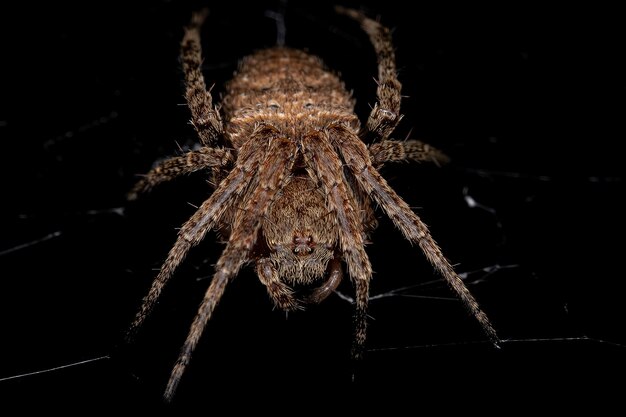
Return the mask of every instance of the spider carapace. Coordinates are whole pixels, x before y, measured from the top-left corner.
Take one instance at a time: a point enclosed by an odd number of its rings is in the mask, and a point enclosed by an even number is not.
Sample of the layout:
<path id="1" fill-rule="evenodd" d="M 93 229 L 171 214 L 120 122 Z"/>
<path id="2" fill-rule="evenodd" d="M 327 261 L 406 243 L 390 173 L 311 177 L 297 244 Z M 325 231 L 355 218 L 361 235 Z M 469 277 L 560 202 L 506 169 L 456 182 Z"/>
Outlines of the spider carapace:
<path id="1" fill-rule="evenodd" d="M 377 101 L 363 127 L 354 111 L 354 101 L 337 75 L 325 68 L 321 60 L 300 50 L 278 47 L 262 50 L 243 59 L 239 69 L 228 85 L 220 107 L 214 105 L 201 72 L 200 28 L 208 12 L 195 13 L 185 31 L 181 46 L 181 55 L 186 83 L 186 98 L 201 145 L 199 149 L 165 161 L 153 169 L 130 192 L 130 199 L 160 183 L 190 172 L 207 171 L 216 189 L 183 226 L 129 331 L 129 339 L 149 315 L 166 284 L 191 248 L 199 243 L 212 228 L 228 238 L 226 246 L 215 266 L 215 272 L 171 375 L 165 393 L 165 400 L 171 400 L 204 328 L 228 284 L 245 263 L 254 263 L 257 274 L 276 306 L 287 311 L 324 300 L 342 280 L 344 263 L 356 291 L 352 358 L 361 359 L 366 335 L 366 316 L 372 268 L 364 247 L 366 238 L 376 225 L 373 205 L 378 204 L 408 240 L 417 243 L 427 258 L 462 300 L 495 344 L 498 338 L 488 319 L 431 236 L 425 224 L 391 188 L 377 170 L 386 162 L 413 160 L 418 161 L 442 162 L 447 159 L 441 152 L 417 140 L 397 141 L 389 138 L 400 120 L 401 85 L 396 76 L 395 58 L 389 30 L 360 12 L 339 7 L 337 11 L 357 21 L 368 35 L 378 56 Z"/>

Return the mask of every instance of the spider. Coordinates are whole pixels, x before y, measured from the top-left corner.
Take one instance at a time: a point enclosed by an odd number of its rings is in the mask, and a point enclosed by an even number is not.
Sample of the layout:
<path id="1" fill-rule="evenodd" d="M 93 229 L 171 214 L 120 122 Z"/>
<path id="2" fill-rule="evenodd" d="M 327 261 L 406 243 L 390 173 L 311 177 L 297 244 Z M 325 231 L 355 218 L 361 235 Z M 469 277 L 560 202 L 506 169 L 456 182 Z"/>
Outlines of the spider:
<path id="1" fill-rule="evenodd" d="M 160 163 L 139 181 L 129 194 L 131 200 L 159 184 L 196 171 L 207 171 L 216 187 L 212 194 L 183 225 L 129 330 L 127 340 L 131 339 L 151 312 L 164 287 L 191 248 L 203 240 L 208 231 L 215 230 L 229 239 L 215 266 L 215 272 L 173 369 L 164 394 L 165 401 L 171 400 L 204 329 L 228 284 L 245 264 L 253 262 L 258 276 L 276 307 L 286 311 L 301 309 L 307 304 L 320 303 L 334 291 L 342 280 L 344 263 L 355 290 L 354 334 L 351 355 L 357 361 L 362 358 L 366 336 L 366 315 L 372 268 L 364 248 L 367 237 L 376 226 L 373 204 L 377 203 L 409 242 L 418 244 L 425 256 L 458 295 L 495 345 L 499 339 L 488 319 L 429 233 L 428 228 L 387 183 L 377 169 L 387 162 L 411 160 L 443 163 L 448 158 L 435 148 L 417 140 L 397 141 L 389 138 L 400 121 L 401 85 L 397 78 L 394 52 L 389 29 L 354 9 L 336 7 L 337 12 L 357 21 L 370 38 L 378 58 L 377 100 L 363 128 L 354 110 L 354 101 L 339 77 L 325 67 L 320 59 L 305 52 L 280 46 L 262 50 L 244 58 L 234 77 L 227 85 L 221 106 L 215 106 L 201 72 L 200 29 L 208 14 L 207 10 L 194 13 L 181 41 L 181 56 L 186 85 L 186 100 L 202 147 Z"/>

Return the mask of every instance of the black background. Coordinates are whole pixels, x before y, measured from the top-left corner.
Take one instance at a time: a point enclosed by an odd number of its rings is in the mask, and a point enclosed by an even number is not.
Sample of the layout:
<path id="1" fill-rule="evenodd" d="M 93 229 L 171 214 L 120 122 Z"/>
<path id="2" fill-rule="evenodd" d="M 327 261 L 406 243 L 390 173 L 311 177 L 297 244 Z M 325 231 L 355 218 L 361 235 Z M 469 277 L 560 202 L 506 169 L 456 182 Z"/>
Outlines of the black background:
<path id="1" fill-rule="evenodd" d="M 289 315 L 276 311 L 249 267 L 231 285 L 207 328 L 179 390 L 173 409 L 198 406 L 204 414 L 218 406 L 292 412 L 330 408 L 329 401 L 387 407 L 406 402 L 418 413 L 422 406 L 490 408 L 495 400 L 504 398 L 508 408 L 533 407 L 543 398 L 555 405 L 609 404 L 623 384 L 625 347 L 622 256 L 624 225 L 622 142 L 625 134 L 624 31 L 613 11 L 519 6 L 430 6 L 385 2 L 343 3 L 363 8 L 393 28 L 406 114 L 395 138 L 416 137 L 439 147 L 452 157 L 453 163 L 445 169 L 411 163 L 385 167 L 382 174 L 426 222 L 447 256 L 467 277 L 468 284 L 505 341 L 498 351 L 485 342 L 479 327 L 442 282 L 429 283 L 438 278 L 416 247 L 410 247 L 382 214 L 368 250 L 375 270 L 372 296 L 417 283 L 414 289 L 371 301 L 367 360 L 360 379 L 352 385 L 348 364 L 351 330 L 351 304 L 335 296 L 303 313 Z M 185 260 L 134 347 L 125 347 L 119 342 L 182 224 L 211 192 L 201 175 L 180 179 L 129 205 L 124 195 L 156 159 L 177 154 L 197 142 L 184 103 L 178 46 L 191 11 L 208 4 L 212 13 L 203 30 L 204 72 L 216 99 L 242 56 L 276 42 L 275 22 L 264 14 L 282 6 L 278 3 L 144 1 L 127 5 L 98 1 L 76 6 L 57 2 L 2 11 L 0 120 L 2 201 L 0 205 L 0 317 L 1 335 L 0 378 L 106 356 L 110 358 L 52 372 L 0 382 L 1 403 L 50 409 L 161 409 L 160 395 L 222 247 L 213 233 Z M 341 75 L 358 100 L 357 111 L 364 121 L 375 98 L 375 54 L 357 24 L 333 13 L 331 4 L 291 2 L 286 7 L 287 44 L 316 53 Z M 340 291 L 350 296 L 352 286 L 346 281 Z M 470 207 L 467 195 L 482 206 Z"/>

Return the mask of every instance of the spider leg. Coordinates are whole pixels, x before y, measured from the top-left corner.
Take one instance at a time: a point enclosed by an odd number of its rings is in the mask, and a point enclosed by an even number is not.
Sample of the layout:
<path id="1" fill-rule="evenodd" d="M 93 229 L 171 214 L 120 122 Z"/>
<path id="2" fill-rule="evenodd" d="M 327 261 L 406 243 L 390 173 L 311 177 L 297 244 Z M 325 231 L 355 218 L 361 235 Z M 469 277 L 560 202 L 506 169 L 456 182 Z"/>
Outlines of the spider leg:
<path id="1" fill-rule="evenodd" d="M 200 29 L 208 14 L 208 9 L 203 9 L 202 11 L 194 13 L 190 23 L 186 28 L 181 44 L 181 58 L 186 84 L 186 91 L 185 96 L 192 115 L 191 122 L 197 132 L 201 142 L 205 146 L 214 146 L 218 138 L 223 135 L 223 125 L 218 109 L 213 105 L 211 93 L 207 91 L 205 81 L 201 71 L 202 59 L 200 36 Z"/>
<path id="2" fill-rule="evenodd" d="M 494 345 L 498 345 L 499 339 L 487 316 L 480 308 L 477 302 L 446 258 L 437 244 L 432 237 L 427 227 L 402 199 L 397 195 L 373 166 L 369 158 L 368 150 L 359 137 L 342 127 L 338 127 L 330 134 L 335 146 L 341 154 L 360 186 L 380 205 L 396 226 L 410 242 L 418 244 L 429 261 L 438 271 L 458 295 L 479 323 Z"/>
<path id="3" fill-rule="evenodd" d="M 296 300 L 292 289 L 279 279 L 278 273 L 272 264 L 269 258 L 262 258 L 257 261 L 256 266 L 256 272 L 261 282 L 266 288 L 276 307 L 277 307 L 285 311 L 292 311 L 301 308 Z"/>
<path id="4" fill-rule="evenodd" d="M 143 300 L 142 305 L 126 335 L 127 342 L 131 342 L 135 334 L 146 318 L 150 314 L 164 287 L 171 277 L 174 271 L 183 260 L 190 248 L 201 242 L 206 234 L 222 217 L 231 206 L 234 198 L 242 193 L 248 184 L 249 178 L 253 176 L 258 167 L 264 152 L 254 152 L 258 147 L 258 142 L 253 138 L 241 147 L 236 166 L 216 190 L 199 208 L 181 228 L 178 233 L 178 237 L 161 268 L 159 273 L 153 282 L 148 294 Z"/>
<path id="5" fill-rule="evenodd" d="M 371 111 L 366 124 L 366 135 L 372 135 L 373 142 L 379 139 L 387 140 L 402 118 L 400 113 L 401 93 L 401 84 L 397 78 L 396 70 L 395 57 L 390 30 L 378 22 L 367 17 L 360 11 L 337 6 L 336 11 L 357 21 L 368 35 L 377 55 L 378 67 L 378 81 L 377 93 L 378 101 Z"/>
<path id="6" fill-rule="evenodd" d="M 285 179 L 292 169 L 297 150 L 294 142 L 288 139 L 274 138 L 270 142 L 266 152 L 267 156 L 258 170 L 259 184 L 250 195 L 243 210 L 237 213 L 233 229 L 226 248 L 217 263 L 215 269 L 215 274 L 197 313 L 170 377 L 164 395 L 164 399 L 169 402 L 173 397 L 182 376 L 189 362 L 203 331 L 224 291 L 226 285 L 238 272 L 243 264 L 248 261 L 256 240 L 261 224 L 261 220 L 266 214 L 271 203 L 284 184 Z"/>
<path id="7" fill-rule="evenodd" d="M 391 140 L 385 140 L 370 145 L 368 149 L 373 166 L 377 169 L 381 167 L 387 162 L 416 161 L 417 162 L 432 162 L 439 166 L 449 162 L 449 157 L 437 149 L 423 142 L 416 140 L 399 141 Z"/>
<path id="8" fill-rule="evenodd" d="M 179 157 L 173 157 L 162 162 L 157 166 L 149 171 L 133 188 L 128 194 L 127 198 L 130 200 L 135 200 L 139 194 L 151 191 L 153 187 L 160 184 L 174 179 L 179 176 L 210 168 L 224 169 L 235 161 L 232 151 L 224 148 L 210 148 L 204 147 L 196 151 L 191 151 Z"/>
<path id="9" fill-rule="evenodd" d="M 357 209 L 360 214 L 361 222 L 363 226 L 363 239 L 365 244 L 370 243 L 369 238 L 369 234 L 376 229 L 378 225 L 378 221 L 376 218 L 371 199 L 358 185 L 355 179 L 351 176 L 347 176 L 346 179 L 349 185 L 348 190 L 352 192 L 355 200 Z"/>
<path id="10" fill-rule="evenodd" d="M 372 275 L 372 270 L 370 262 L 364 249 L 363 228 L 353 203 L 354 197 L 347 188 L 347 182 L 343 174 L 343 165 L 337 154 L 330 145 L 328 137 L 321 133 L 303 138 L 302 143 L 307 172 L 314 180 L 319 181 L 326 195 L 326 202 L 329 212 L 334 214 L 336 222 L 340 249 L 348 268 L 348 272 L 355 285 L 356 295 L 354 323 L 354 338 L 352 352 L 353 359 L 361 359 L 366 335 L 366 314 L 368 301 L 369 285 Z"/>

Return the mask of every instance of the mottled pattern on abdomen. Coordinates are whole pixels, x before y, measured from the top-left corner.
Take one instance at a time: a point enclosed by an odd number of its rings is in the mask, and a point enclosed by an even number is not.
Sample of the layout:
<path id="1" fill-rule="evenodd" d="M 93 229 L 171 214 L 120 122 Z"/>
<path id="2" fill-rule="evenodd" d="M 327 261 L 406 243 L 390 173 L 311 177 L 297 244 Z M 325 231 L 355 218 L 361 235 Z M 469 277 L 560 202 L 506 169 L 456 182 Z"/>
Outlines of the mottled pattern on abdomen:
<path id="1" fill-rule="evenodd" d="M 329 123 L 345 122 L 357 131 L 359 127 L 359 122 L 354 113 L 354 101 L 339 77 L 326 69 L 320 59 L 303 51 L 280 47 L 262 50 L 243 59 L 236 75 L 227 85 L 226 94 L 222 102 L 226 122 L 225 131 L 235 148 L 239 148 L 252 134 L 252 128 L 261 124 L 269 124 L 285 135 L 295 139 L 313 129 L 324 129 Z"/>

